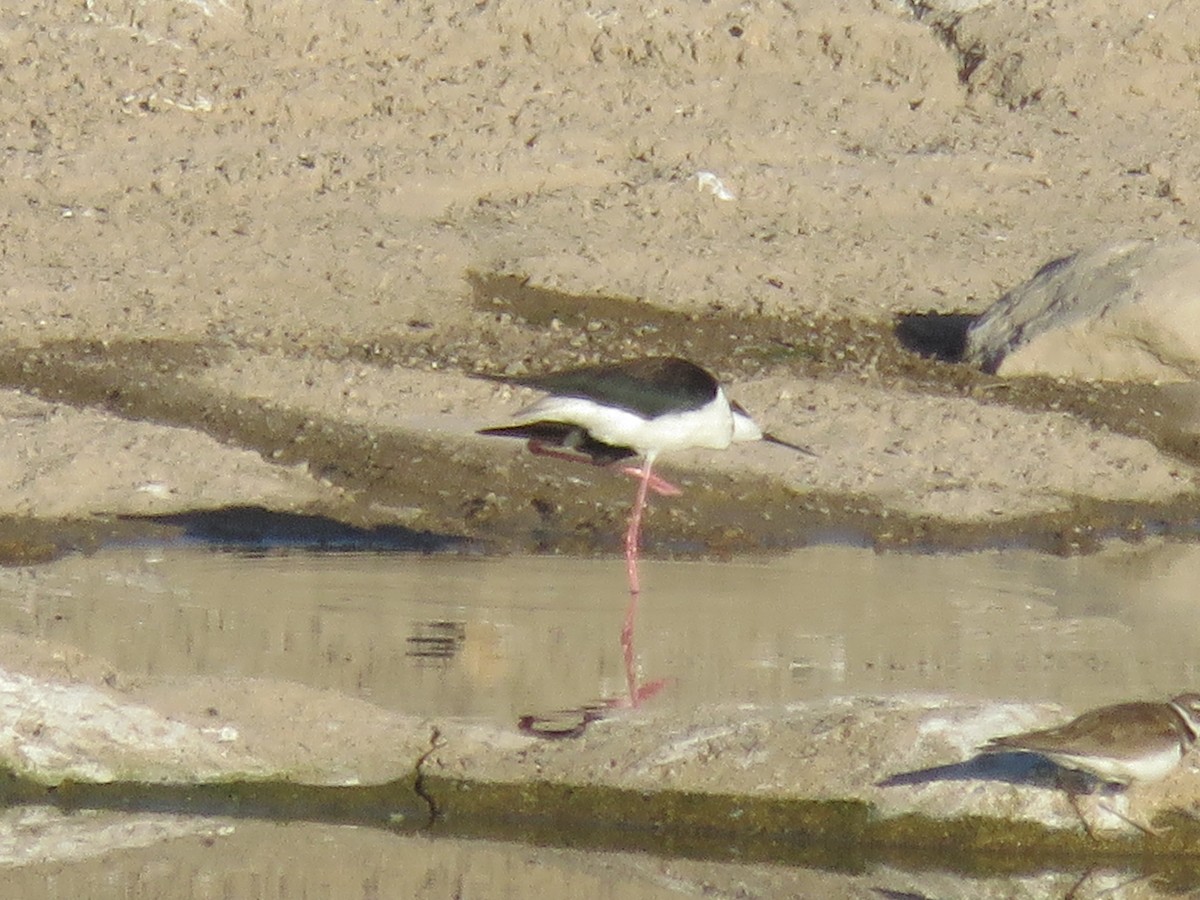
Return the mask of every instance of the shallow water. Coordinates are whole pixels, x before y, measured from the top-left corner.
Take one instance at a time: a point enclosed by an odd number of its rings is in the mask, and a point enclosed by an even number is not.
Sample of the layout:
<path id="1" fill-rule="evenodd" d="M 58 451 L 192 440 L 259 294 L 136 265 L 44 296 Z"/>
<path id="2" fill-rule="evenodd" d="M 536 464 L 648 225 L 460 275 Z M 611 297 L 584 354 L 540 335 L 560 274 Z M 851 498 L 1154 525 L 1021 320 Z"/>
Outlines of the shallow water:
<path id="1" fill-rule="evenodd" d="M 1200 624 L 1200 548 L 1158 542 L 1141 546 L 1117 545 L 1097 555 L 1064 559 L 1020 551 L 946 555 L 879 554 L 859 549 L 817 546 L 774 561 L 646 562 L 635 644 L 643 678 L 670 678 L 673 684 L 655 702 L 681 708 L 732 702 L 782 704 L 842 694 L 932 692 L 991 698 L 1046 700 L 1077 707 L 1142 695 L 1153 697 L 1200 685 L 1194 637 Z M 398 712 L 486 717 L 497 721 L 620 694 L 625 684 L 618 637 L 627 599 L 622 561 L 545 558 L 496 559 L 350 554 L 256 556 L 199 550 L 149 549 L 67 559 L 22 576 L 1 572 L 1 629 L 71 644 L 131 675 L 228 675 L 273 677 L 344 691 Z"/>
<path id="2" fill-rule="evenodd" d="M 858 878 L 800 868 L 658 857 L 630 852 L 599 853 L 495 841 L 451 840 L 344 826 L 223 820 L 190 822 L 173 817 L 99 813 L 64 821 L 53 815 L 25 815 L 20 822 L 0 822 L 0 826 L 39 830 L 41 846 L 56 848 L 68 861 L 39 861 L 3 871 L 5 898 L 188 898 L 192 900 L 315 898 L 422 898 L 426 900 L 541 897 L 655 900 L 685 896 L 757 898 L 855 898 L 888 896 L 871 891 L 876 885 L 911 884 L 886 871 Z M 1028 880 L 1043 891 L 1005 896 L 1061 896 L 1074 879 L 1050 875 Z M 101 830 L 125 833 L 119 847 L 101 853 L 78 837 Z"/>
<path id="3" fill-rule="evenodd" d="M 618 635 L 627 600 L 622 560 L 500 559 L 375 554 L 238 554 L 191 549 L 142 548 L 71 558 L 33 570 L 0 570 L 0 629 L 72 645 L 132 676 L 264 676 L 335 689 L 405 713 L 469 716 L 513 724 L 518 717 L 622 695 L 625 684 Z M 836 695 L 917 692 L 1051 701 L 1075 708 L 1139 696 L 1156 697 L 1199 686 L 1194 637 L 1200 624 L 1200 548 L 1156 541 L 1139 546 L 1119 545 L 1088 557 L 1059 558 L 1021 551 L 925 556 L 817 546 L 774 561 L 645 562 L 636 647 L 643 677 L 672 679 L 653 703 L 682 710 L 730 702 L 779 705 Z M 441 855 L 437 876 L 453 886 L 510 877 L 533 855 L 551 854 L 565 890 L 587 893 L 598 876 L 624 872 L 608 897 L 666 896 L 699 884 L 764 884 L 762 896 L 792 895 L 811 882 L 822 896 L 837 896 L 831 874 L 619 854 L 540 850 L 482 842 L 437 840 L 315 825 L 280 826 L 242 822 L 223 830 L 208 822 L 208 836 L 177 838 L 149 851 L 127 849 L 99 852 L 115 897 L 152 871 L 166 873 L 154 896 L 208 896 L 253 875 L 253 868 L 224 873 L 211 847 L 227 846 L 249 859 L 260 853 L 268 876 L 318 894 L 348 883 L 313 855 L 301 854 L 287 866 L 267 864 L 296 843 L 318 842 L 337 860 L 365 851 L 361 896 L 407 895 L 406 868 L 391 861 Z M 98 863 L 93 858 L 22 867 L 26 896 L 53 896 L 73 878 L 85 884 Z M 860 873 L 844 885 L 845 896 L 857 896 L 873 884 Z M 517 878 L 513 892 L 551 889 Z M 677 872 L 696 867 L 695 882 Z"/>

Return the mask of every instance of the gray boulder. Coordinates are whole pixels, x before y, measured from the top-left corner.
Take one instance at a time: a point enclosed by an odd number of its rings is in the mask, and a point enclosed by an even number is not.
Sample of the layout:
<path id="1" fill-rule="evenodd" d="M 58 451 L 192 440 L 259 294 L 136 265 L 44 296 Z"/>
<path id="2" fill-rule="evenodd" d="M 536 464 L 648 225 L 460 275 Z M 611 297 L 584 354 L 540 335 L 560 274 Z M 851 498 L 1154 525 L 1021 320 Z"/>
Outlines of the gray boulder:
<path id="1" fill-rule="evenodd" d="M 1185 238 L 1155 241 L 1127 240 L 1085 250 L 1044 265 L 1029 281 L 1007 293 L 972 324 L 967 333 L 965 359 L 989 372 L 1007 376 L 1044 375 L 1086 380 L 1175 382 L 1200 380 L 1200 244 Z"/>

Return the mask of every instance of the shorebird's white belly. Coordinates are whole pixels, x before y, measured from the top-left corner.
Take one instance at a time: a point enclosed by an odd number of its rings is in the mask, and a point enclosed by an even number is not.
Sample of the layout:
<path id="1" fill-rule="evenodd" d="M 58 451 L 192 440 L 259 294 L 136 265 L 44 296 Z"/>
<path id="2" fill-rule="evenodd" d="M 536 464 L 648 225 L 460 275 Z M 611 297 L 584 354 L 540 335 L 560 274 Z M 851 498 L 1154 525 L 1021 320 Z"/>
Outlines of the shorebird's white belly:
<path id="1" fill-rule="evenodd" d="M 1127 784 L 1133 781 L 1154 781 L 1163 778 L 1177 766 L 1182 757 L 1179 744 L 1170 744 L 1155 752 L 1126 759 L 1044 752 L 1041 753 L 1063 767 L 1089 772 L 1106 781 Z"/>
<path id="2" fill-rule="evenodd" d="M 571 423 L 580 426 L 596 439 L 612 445 L 629 447 L 641 453 L 677 450 L 692 448 L 725 449 L 732 443 L 734 435 L 734 418 L 729 404 L 722 390 L 718 390 L 717 396 L 705 406 L 692 410 L 665 413 L 653 418 L 647 418 L 625 410 L 611 407 L 584 398 L 549 396 L 521 411 L 520 416 L 531 421 L 539 419 Z"/>

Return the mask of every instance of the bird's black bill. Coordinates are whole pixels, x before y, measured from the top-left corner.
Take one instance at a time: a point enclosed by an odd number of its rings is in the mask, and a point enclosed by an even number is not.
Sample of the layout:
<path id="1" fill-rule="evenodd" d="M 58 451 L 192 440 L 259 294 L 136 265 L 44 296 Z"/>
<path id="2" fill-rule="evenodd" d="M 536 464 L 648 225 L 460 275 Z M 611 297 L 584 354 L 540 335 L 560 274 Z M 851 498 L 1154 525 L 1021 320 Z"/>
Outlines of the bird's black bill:
<path id="1" fill-rule="evenodd" d="M 765 442 L 785 447 L 809 456 L 816 457 L 819 456 L 808 447 L 788 442 L 768 433 L 764 433 L 761 439 Z"/>

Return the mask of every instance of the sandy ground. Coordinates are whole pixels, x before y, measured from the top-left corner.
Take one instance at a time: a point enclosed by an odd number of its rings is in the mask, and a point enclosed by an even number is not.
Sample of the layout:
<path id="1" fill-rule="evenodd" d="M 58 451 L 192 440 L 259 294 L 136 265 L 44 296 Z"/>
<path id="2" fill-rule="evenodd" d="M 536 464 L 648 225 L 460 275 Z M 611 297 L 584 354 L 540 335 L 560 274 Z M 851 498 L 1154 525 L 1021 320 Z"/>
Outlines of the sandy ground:
<path id="1" fill-rule="evenodd" d="M 979 310 L 1051 257 L 1118 236 L 1195 235 L 1200 178 L 1193 65 L 1198 16 L 1184 4 L 982 4 L 821 3 L 796 5 L 712 3 L 697 9 L 618 4 L 590 10 L 485 2 L 456 10 L 370 4 L 134 3 L 93 2 L 70 12 L 47 2 L 4 14 L 3 120 L 0 380 L 18 392 L 0 512 L 55 518 L 110 512 L 162 512 L 249 502 L 466 534 L 506 547 L 608 548 L 610 523 L 628 491 L 542 461 L 531 467 L 514 443 L 466 438 L 477 427 L 503 420 L 524 398 L 465 377 L 474 370 L 514 372 L 657 351 L 689 355 L 734 382 L 733 392 L 775 432 L 809 443 L 821 455 L 813 461 L 762 448 L 676 460 L 680 468 L 713 473 L 719 494 L 776 500 L 768 528 L 730 502 L 685 504 L 656 532 L 721 550 L 803 543 L 813 529 L 846 526 L 883 542 L 962 523 L 1067 531 L 1111 500 L 1134 505 L 1106 526 L 1142 521 L 1167 499 L 1194 493 L 1192 420 L 1163 430 L 1155 396 L 1121 404 L 1108 393 L 1017 389 L 909 356 L 891 334 L 896 314 Z M 574 473 L 600 485 L 583 503 L 561 499 L 562 483 Z M 739 489 L 718 474 L 749 472 Z"/>
<path id="2" fill-rule="evenodd" d="M 1152 387 L 1010 384 L 907 354 L 892 332 L 900 313 L 977 313 L 1052 257 L 1117 237 L 1200 236 L 1200 110 L 1195 83 L 1200 13 L 1187 3 L 1068 0 L 1060 3 L 718 2 L 695 5 L 411 4 L 94 0 L 82 5 L 32 1 L 0 13 L 0 293 L 1 515 L 39 521 L 252 504 L 470 536 L 498 549 L 613 550 L 629 487 L 610 475 L 528 459 L 515 444 L 472 436 L 524 403 L 525 394 L 469 377 L 475 371 L 511 373 L 653 352 L 684 354 L 713 369 L 773 433 L 811 445 L 819 456 L 800 459 L 766 446 L 679 458 L 676 471 L 690 491 L 671 511 L 652 510 L 647 541 L 656 553 L 685 538 L 702 550 L 725 552 L 796 545 L 833 527 L 887 542 L 969 543 L 1036 532 L 1066 550 L 1089 529 L 1138 531 L 1147 521 L 1191 521 L 1197 483 L 1194 410 L 1169 407 Z"/>

